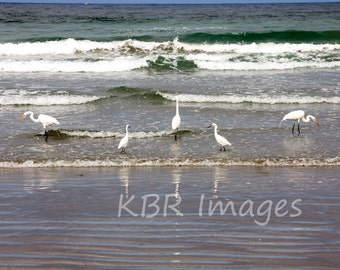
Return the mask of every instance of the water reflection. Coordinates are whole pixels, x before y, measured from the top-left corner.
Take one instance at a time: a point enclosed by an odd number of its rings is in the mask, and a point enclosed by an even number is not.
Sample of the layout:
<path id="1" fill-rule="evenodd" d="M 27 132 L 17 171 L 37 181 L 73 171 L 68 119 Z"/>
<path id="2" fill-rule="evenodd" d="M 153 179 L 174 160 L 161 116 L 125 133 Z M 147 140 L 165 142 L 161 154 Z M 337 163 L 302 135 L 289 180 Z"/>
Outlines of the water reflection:
<path id="1" fill-rule="evenodd" d="M 128 198 L 129 196 L 129 168 L 125 167 L 121 168 L 120 168 L 118 173 L 119 175 L 120 182 L 125 186 L 125 197 Z"/>
<path id="2" fill-rule="evenodd" d="M 39 173 L 37 173 L 37 174 L 33 172 L 32 177 L 24 179 L 24 190 L 28 192 L 29 193 L 34 193 L 34 191 L 38 190 L 42 190 L 50 188 L 54 186 L 57 181 L 57 179 L 56 177 L 52 177 L 52 175 L 45 175 L 43 176 Z"/>
<path id="3" fill-rule="evenodd" d="M 218 198 L 218 195 L 219 183 L 224 181 L 227 179 L 228 173 L 226 168 L 221 166 L 218 166 L 214 168 L 213 184 L 213 188 L 212 192 L 213 194 L 213 198 Z"/>
<path id="4" fill-rule="evenodd" d="M 172 182 L 175 186 L 175 190 L 174 193 L 177 200 L 178 201 L 180 194 L 179 196 L 180 190 L 181 176 L 182 172 L 181 169 L 177 168 L 172 171 Z"/>

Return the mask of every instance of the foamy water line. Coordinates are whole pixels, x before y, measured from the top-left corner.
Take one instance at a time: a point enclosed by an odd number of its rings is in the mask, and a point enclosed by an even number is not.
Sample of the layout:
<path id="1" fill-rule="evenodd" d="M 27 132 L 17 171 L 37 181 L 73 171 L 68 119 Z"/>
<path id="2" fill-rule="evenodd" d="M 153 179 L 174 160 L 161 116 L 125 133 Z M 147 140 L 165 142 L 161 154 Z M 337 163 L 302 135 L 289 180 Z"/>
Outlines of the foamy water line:
<path id="1" fill-rule="evenodd" d="M 340 97 L 336 96 L 322 97 L 324 96 L 312 96 L 290 95 L 273 95 L 254 93 L 254 95 L 239 95 L 235 94 L 227 95 L 216 95 L 194 94 L 179 94 L 157 91 L 153 93 L 160 96 L 166 100 L 175 101 L 175 97 L 178 96 L 181 102 L 192 103 L 228 103 L 235 104 L 244 103 L 267 104 L 318 104 L 322 103 L 335 104 L 340 104 Z M 31 91 L 0 91 L 2 95 L 0 98 L 0 105 L 6 106 L 13 105 L 32 105 L 37 106 L 60 105 L 76 105 L 89 103 L 112 98 L 111 96 L 85 95 L 76 95 L 68 93 L 59 93 L 34 91 L 30 92 Z"/>
<path id="2" fill-rule="evenodd" d="M 205 103 L 235 103 L 233 104 L 242 103 L 248 103 L 271 104 L 291 104 L 295 103 L 300 104 L 326 103 L 335 104 L 340 104 L 340 97 L 334 96 L 335 97 L 308 96 L 302 97 L 304 96 L 290 95 L 269 95 L 265 94 L 249 95 L 243 95 L 245 96 L 237 95 L 214 95 L 192 94 L 179 94 L 165 93 L 160 91 L 156 93 L 169 100 L 175 101 L 177 95 L 182 102 Z"/>
<path id="3" fill-rule="evenodd" d="M 113 137 L 120 138 L 126 135 L 124 134 L 126 133 L 117 132 L 105 131 L 101 131 L 79 130 L 58 130 L 58 133 L 63 134 L 70 137 L 77 137 L 98 138 L 106 138 Z M 148 131 L 150 132 L 145 132 L 139 131 L 141 132 L 129 132 L 129 138 L 141 139 L 144 138 L 152 138 L 157 137 L 168 136 L 172 134 L 174 132 L 170 131 L 160 131 L 156 132 Z"/>
<path id="4" fill-rule="evenodd" d="M 26 96 L 18 95 L 4 96 L 0 97 L 0 105 L 33 105 L 37 106 L 62 105 L 75 105 L 84 104 L 95 101 L 102 98 L 98 96 L 80 95 L 55 95 L 48 95 L 40 96 L 30 95 Z"/>
<path id="5" fill-rule="evenodd" d="M 153 159 L 151 158 L 139 159 L 135 158 L 127 159 L 119 159 L 91 160 L 85 159 L 63 160 L 51 160 L 39 161 L 35 160 L 15 161 L 0 161 L 0 168 L 39 168 L 72 167 L 76 168 L 87 167 L 179 167 L 186 166 L 190 167 L 223 166 L 244 166 L 267 167 L 295 167 L 318 166 L 340 166 L 340 157 L 335 157 L 333 158 L 316 159 L 310 158 L 299 158 L 295 159 L 291 158 L 273 159 L 226 159 L 204 158 L 157 158 Z"/>

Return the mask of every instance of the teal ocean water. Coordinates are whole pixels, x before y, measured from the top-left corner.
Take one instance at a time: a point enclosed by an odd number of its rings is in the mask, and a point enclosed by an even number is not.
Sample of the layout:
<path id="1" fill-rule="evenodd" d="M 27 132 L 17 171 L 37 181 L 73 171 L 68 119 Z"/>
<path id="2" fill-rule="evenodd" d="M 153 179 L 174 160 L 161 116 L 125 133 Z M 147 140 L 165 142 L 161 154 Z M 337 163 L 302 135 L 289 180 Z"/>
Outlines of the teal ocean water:
<path id="1" fill-rule="evenodd" d="M 168 166 L 243 165 L 272 166 L 339 165 L 339 77 L 340 55 L 339 3 L 327 4 L 219 5 L 40 5 L 0 4 L 0 67 L 1 152 L 0 167 L 109 166 Z M 292 122 L 284 122 L 279 128 L 279 123 L 285 114 L 298 108 L 318 118 L 320 126 L 315 126 L 311 123 L 301 123 L 301 136 L 291 136 Z M 26 111 L 51 115 L 58 119 L 61 125 L 49 127 L 48 143 L 43 136 L 43 127 L 27 119 L 19 124 L 19 117 Z M 225 151 L 220 152 L 212 130 L 206 128 L 214 121 L 218 126 L 218 132 L 233 144 Z M 175 97 L 178 96 L 181 121 L 177 142 L 170 122 L 175 113 Z M 128 123 L 131 127 L 129 144 L 125 156 L 117 148 Z"/>

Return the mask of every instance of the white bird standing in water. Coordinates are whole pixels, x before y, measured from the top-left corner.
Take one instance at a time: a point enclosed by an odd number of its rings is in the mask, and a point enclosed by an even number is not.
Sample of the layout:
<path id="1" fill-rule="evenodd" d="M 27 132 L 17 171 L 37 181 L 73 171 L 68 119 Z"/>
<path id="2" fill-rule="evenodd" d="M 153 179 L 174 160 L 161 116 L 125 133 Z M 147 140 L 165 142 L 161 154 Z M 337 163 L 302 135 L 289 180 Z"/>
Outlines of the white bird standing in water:
<path id="1" fill-rule="evenodd" d="M 231 146 L 231 143 L 225 138 L 217 133 L 217 124 L 213 123 L 207 128 L 214 127 L 214 132 L 215 138 L 217 142 L 220 146 L 220 150 L 221 152 L 223 148 L 224 151 L 226 151 L 225 146 Z"/>
<path id="2" fill-rule="evenodd" d="M 27 111 L 20 117 L 19 122 L 21 122 L 25 119 L 27 115 L 30 115 L 30 118 L 33 122 L 42 124 L 44 128 L 44 136 L 48 137 L 47 127 L 52 125 L 59 124 L 59 121 L 55 118 L 51 116 L 43 114 L 41 114 L 37 117 L 39 118 L 34 118 L 34 113 L 31 111 Z"/>
<path id="3" fill-rule="evenodd" d="M 181 119 L 179 113 L 178 97 L 176 95 L 176 115 L 173 117 L 172 122 L 172 129 L 176 132 L 175 135 L 175 141 L 177 141 L 177 137 L 178 129 L 179 128 L 181 123 Z"/>
<path id="4" fill-rule="evenodd" d="M 125 148 L 127 147 L 128 143 L 128 138 L 129 140 L 128 136 L 129 132 L 128 134 L 128 129 L 131 127 L 128 125 L 126 125 L 126 134 L 121 140 L 119 144 L 118 149 L 121 149 L 121 153 L 125 153 Z"/>
<path id="5" fill-rule="evenodd" d="M 300 121 L 306 122 L 310 122 L 311 119 L 315 124 L 315 125 L 319 126 L 319 122 L 318 121 L 315 117 L 311 115 L 307 115 L 305 119 L 305 112 L 302 110 L 295 110 L 285 115 L 282 119 L 280 123 L 280 127 L 282 122 L 282 121 L 289 120 L 293 120 L 294 122 L 292 129 L 292 133 L 294 137 L 294 131 L 296 120 L 298 124 L 298 137 L 300 134 L 300 126 L 299 128 Z"/>

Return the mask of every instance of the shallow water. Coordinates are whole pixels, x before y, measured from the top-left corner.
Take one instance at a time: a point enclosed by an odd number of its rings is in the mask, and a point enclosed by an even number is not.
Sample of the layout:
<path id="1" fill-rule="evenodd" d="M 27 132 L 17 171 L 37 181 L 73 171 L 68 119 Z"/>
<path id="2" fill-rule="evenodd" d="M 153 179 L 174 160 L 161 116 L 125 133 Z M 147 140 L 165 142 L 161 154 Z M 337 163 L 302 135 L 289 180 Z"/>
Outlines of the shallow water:
<path id="1" fill-rule="evenodd" d="M 129 6 L 119 5 L 107 6 L 87 5 L 0 5 L 0 11 L 4 18 L 0 23 L 0 108 L 1 116 L 0 167 L 64 166 L 103 166 L 216 165 L 223 164 L 280 166 L 339 165 L 339 83 L 339 71 L 338 4 L 306 5 L 249 5 Z M 279 124 L 284 114 L 297 109 L 302 109 L 318 118 L 320 126 L 315 128 L 312 123 L 302 123 L 300 137 L 291 135 L 292 122 Z M 41 136 L 43 128 L 27 119 L 23 123 L 18 122 L 20 115 L 27 110 L 52 115 L 60 121 L 60 125 L 51 127 L 48 142 Z M 233 145 L 221 154 L 211 131 L 206 127 L 213 122 L 217 123 L 219 133 L 227 138 Z M 179 96 L 181 123 L 178 142 L 174 142 L 171 120 L 175 113 L 175 96 Z M 130 139 L 126 155 L 120 155 L 117 147 L 125 132 L 126 123 L 130 125 Z"/>
<path id="2" fill-rule="evenodd" d="M 160 268 L 179 268 L 194 269 L 201 267 L 207 269 L 227 267 L 249 269 L 267 268 L 302 269 L 320 268 L 335 269 L 339 267 L 338 253 L 340 247 L 338 239 L 339 221 L 338 169 L 334 167 L 286 168 L 223 167 L 218 166 L 213 168 L 202 167 L 160 168 L 72 168 L 1 169 L 1 210 L 0 235 L 1 248 L 0 266 L 6 268 L 37 269 L 42 268 L 65 269 Z M 221 213 L 218 206 L 215 211 L 209 210 L 209 202 L 214 206 L 219 202 L 225 207 L 228 202 L 233 205 Z"/>
<path id="3" fill-rule="evenodd" d="M 98 100 L 80 104 L 36 105 L 20 105 L 2 106 L 2 125 L 7 128 L 2 129 L 3 138 L 0 145 L 2 153 L 2 166 L 21 166 L 23 161 L 34 162 L 43 166 L 47 164 L 56 165 L 56 161 L 69 167 L 75 162 L 85 166 L 91 165 L 104 166 L 119 165 L 124 160 L 126 165 L 146 165 L 145 160 L 151 164 L 156 160 L 165 165 L 177 165 L 187 162 L 191 164 L 219 164 L 257 164 L 262 161 L 269 165 L 290 165 L 294 164 L 307 165 L 338 165 L 339 146 L 336 142 L 339 136 L 338 119 L 339 104 L 325 103 L 298 104 L 282 103 L 272 104 L 247 102 L 233 103 L 214 101 L 181 101 L 193 97 L 199 99 L 208 98 L 207 91 L 218 97 L 228 97 L 227 92 L 221 95 L 224 90 L 219 93 L 211 84 L 229 83 L 228 88 L 234 89 L 227 78 L 240 77 L 244 75 L 235 74 L 210 78 L 210 73 L 190 76 L 174 74 L 150 78 L 137 74 L 131 79 L 124 79 L 126 85 L 135 84 L 140 87 L 113 87 L 122 83 L 119 78 L 110 79 L 107 75 L 88 78 L 80 76 L 73 82 L 72 76 L 58 75 L 51 84 L 64 85 L 66 81 L 71 89 L 80 83 L 83 89 L 88 89 L 88 85 L 97 82 L 103 85 L 91 90 L 83 90 L 90 99 L 98 95 Z M 33 123 L 28 119 L 21 123 L 18 122 L 19 116 L 26 110 L 48 113 L 56 117 L 62 124 L 51 128 L 48 143 L 38 133 L 42 134 L 42 127 Z M 293 137 L 291 133 L 292 122 L 279 124 L 284 114 L 290 110 L 302 108 L 318 117 L 320 124 L 318 128 L 311 123 L 301 123 L 301 135 Z M 72 102 L 69 94 L 50 93 L 50 90 L 37 93 L 24 92 L 13 100 L 29 99 L 39 102 L 38 98 L 43 98 L 43 102 L 53 101 Z M 213 122 L 218 123 L 219 133 L 227 138 L 232 144 L 228 151 L 220 153 L 211 130 L 206 127 Z M 180 112 L 182 121 L 177 142 L 171 129 L 171 120 L 175 113 L 175 104 L 173 100 L 177 92 L 180 97 Z M 126 123 L 130 125 L 130 139 L 126 155 L 122 156 L 117 148 L 120 139 L 124 136 Z M 329 84 L 328 76 L 335 76 L 333 71 L 317 73 L 325 77 L 318 87 L 323 87 L 323 81 Z M 284 84 L 284 74 L 273 73 L 276 85 Z M 255 89 L 262 89 L 257 83 L 258 76 L 262 76 L 261 72 L 255 74 L 252 83 Z M 175 93 L 170 87 L 174 80 L 182 81 L 181 85 L 171 86 L 178 89 Z M 300 78 L 301 72 L 289 73 L 292 80 Z M 43 82 L 44 76 L 34 75 L 32 80 Z M 190 88 L 197 84 L 200 88 L 195 89 L 196 94 L 190 94 Z M 307 82 L 308 78 L 316 75 L 303 72 Z M 26 85 L 22 88 L 29 87 L 27 77 L 22 79 Z M 234 81 L 234 87 L 240 87 L 238 83 Z M 74 98 L 79 99 L 78 92 Z M 300 84 L 301 89 L 307 87 Z M 256 92 L 251 97 L 256 98 Z M 178 158 L 178 163 L 173 161 Z"/>

